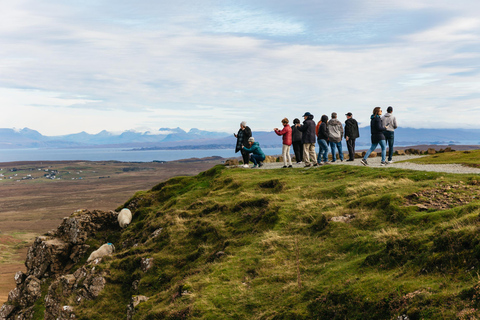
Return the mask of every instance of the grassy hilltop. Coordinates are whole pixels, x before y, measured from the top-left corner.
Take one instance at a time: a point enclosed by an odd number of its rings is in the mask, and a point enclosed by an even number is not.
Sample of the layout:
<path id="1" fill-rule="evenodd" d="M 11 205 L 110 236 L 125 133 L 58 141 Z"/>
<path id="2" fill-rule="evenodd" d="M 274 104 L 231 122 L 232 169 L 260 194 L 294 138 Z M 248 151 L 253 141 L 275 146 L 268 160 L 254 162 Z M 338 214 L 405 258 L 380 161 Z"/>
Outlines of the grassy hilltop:
<path id="1" fill-rule="evenodd" d="M 113 242 L 117 249 L 116 255 L 107 258 L 97 267 L 108 271 L 107 286 L 98 299 L 84 302 L 75 308 L 80 319 L 125 319 L 127 305 L 133 295 L 145 295 L 150 299 L 138 305 L 133 319 L 395 319 L 436 319 L 447 318 L 476 319 L 480 302 L 480 201 L 480 177 L 473 175 L 455 175 L 384 168 L 371 168 L 337 165 L 312 169 L 266 170 L 227 169 L 217 166 L 194 177 L 178 177 L 157 185 L 150 191 L 137 193 L 127 204 L 136 207 L 133 223 L 121 233 L 101 233 L 89 243 L 93 249 L 107 241 Z M 147 257 L 153 259 L 152 267 L 147 270 L 141 266 Z M 163 228 L 158 238 L 150 237 L 158 228 Z"/>

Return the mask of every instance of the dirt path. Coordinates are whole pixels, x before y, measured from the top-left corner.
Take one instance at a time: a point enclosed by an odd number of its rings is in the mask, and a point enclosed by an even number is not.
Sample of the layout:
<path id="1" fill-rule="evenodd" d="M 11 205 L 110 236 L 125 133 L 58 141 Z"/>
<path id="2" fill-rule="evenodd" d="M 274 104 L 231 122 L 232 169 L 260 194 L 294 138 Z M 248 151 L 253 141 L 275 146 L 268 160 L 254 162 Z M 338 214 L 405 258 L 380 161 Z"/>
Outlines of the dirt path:
<path id="1" fill-rule="evenodd" d="M 404 156 L 394 156 L 393 159 L 394 163 L 381 166 L 381 157 L 369 158 L 368 161 L 369 167 L 388 168 L 398 168 L 410 170 L 451 173 L 464 174 L 480 174 L 480 168 L 474 168 L 465 166 L 458 164 L 418 164 L 410 162 L 398 162 L 422 157 L 417 155 L 406 155 Z M 327 165 L 346 165 L 363 166 L 360 161 L 362 159 L 355 159 L 355 161 L 351 162 L 337 160 L 335 163 L 330 163 Z M 255 168 L 255 170 L 262 169 L 277 169 L 283 167 L 283 163 L 266 163 L 260 168 Z M 293 168 L 303 168 L 304 164 L 302 163 L 298 164 L 294 163 Z M 317 167 L 311 167 L 309 169 L 319 168 Z M 253 168 L 251 164 L 249 168 Z"/>

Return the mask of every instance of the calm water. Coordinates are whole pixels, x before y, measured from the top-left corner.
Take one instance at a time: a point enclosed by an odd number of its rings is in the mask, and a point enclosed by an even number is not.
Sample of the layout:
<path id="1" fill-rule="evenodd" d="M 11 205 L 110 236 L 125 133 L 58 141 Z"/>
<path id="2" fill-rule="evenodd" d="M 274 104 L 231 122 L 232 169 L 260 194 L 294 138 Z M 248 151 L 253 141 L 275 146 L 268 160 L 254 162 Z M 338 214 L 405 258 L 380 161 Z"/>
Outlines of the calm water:
<path id="1" fill-rule="evenodd" d="M 240 153 L 235 154 L 234 150 L 226 149 L 198 150 L 163 150 L 141 151 L 129 151 L 125 149 L 107 148 L 99 149 L 7 149 L 0 149 L 0 162 L 25 161 L 52 161 L 75 160 L 100 161 L 108 161 L 112 160 L 128 162 L 150 162 L 155 160 L 162 161 L 170 161 L 195 157 L 200 158 L 214 156 L 219 156 L 225 158 L 240 156 Z M 264 148 L 265 155 L 278 155 L 282 153 L 281 148 Z"/>

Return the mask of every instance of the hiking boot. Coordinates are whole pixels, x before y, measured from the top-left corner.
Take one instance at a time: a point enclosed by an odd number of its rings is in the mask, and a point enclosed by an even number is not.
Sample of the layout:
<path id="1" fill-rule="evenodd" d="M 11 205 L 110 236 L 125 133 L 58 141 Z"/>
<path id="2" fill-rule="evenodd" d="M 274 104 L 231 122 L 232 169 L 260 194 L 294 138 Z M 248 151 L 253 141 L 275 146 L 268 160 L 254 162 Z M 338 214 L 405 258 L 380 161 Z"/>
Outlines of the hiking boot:
<path id="1" fill-rule="evenodd" d="M 252 168 L 256 168 L 257 166 L 255 163 Z"/>
<path id="2" fill-rule="evenodd" d="M 381 164 L 379 165 L 384 166 L 387 164 L 385 161 L 381 161 Z"/>
<path id="3" fill-rule="evenodd" d="M 243 167 L 245 168 L 249 168 L 249 165 L 248 164 L 244 164 Z"/>
<path id="4" fill-rule="evenodd" d="M 285 165 L 281 168 L 287 168 L 287 166 Z"/>
<path id="5" fill-rule="evenodd" d="M 258 166 L 261 167 L 263 166 L 263 162 L 260 162 Z"/>
<path id="6" fill-rule="evenodd" d="M 310 167 L 311 165 L 312 164 L 309 163 L 305 164 L 304 168 L 305 167 Z"/>
<path id="7" fill-rule="evenodd" d="M 293 166 L 291 165 L 289 165 L 288 168 L 293 168 Z"/>
<path id="8" fill-rule="evenodd" d="M 368 166 L 368 164 L 367 160 L 363 159 L 362 158 L 361 163 L 362 165 L 367 166 Z"/>
<path id="9" fill-rule="evenodd" d="M 395 162 L 393 160 L 389 160 L 388 159 L 387 164 L 392 164 Z"/>

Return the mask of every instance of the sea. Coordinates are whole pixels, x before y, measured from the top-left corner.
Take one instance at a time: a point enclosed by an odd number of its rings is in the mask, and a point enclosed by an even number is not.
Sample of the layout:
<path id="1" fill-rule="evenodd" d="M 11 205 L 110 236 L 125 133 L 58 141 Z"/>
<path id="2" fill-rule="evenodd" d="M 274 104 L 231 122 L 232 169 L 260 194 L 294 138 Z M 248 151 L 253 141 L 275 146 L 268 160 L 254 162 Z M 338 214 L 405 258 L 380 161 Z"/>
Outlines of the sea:
<path id="1" fill-rule="evenodd" d="M 29 161 L 66 161 L 70 160 L 91 161 L 111 161 L 134 162 L 171 161 L 183 159 L 212 157 L 213 156 L 218 156 L 223 158 L 240 157 L 240 153 L 235 153 L 234 150 L 228 149 L 177 150 L 146 150 L 144 151 L 121 148 L 90 148 L 86 149 L 68 148 L 63 149 L 51 148 L 30 148 L 28 149 L 0 149 L 0 162 Z M 281 155 L 283 149 L 279 148 L 261 148 L 266 155 Z"/>

